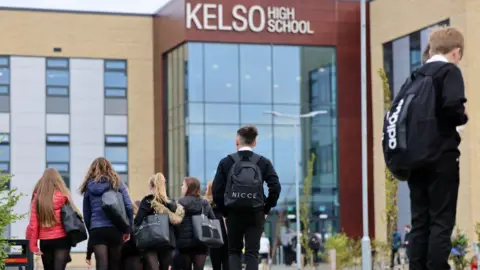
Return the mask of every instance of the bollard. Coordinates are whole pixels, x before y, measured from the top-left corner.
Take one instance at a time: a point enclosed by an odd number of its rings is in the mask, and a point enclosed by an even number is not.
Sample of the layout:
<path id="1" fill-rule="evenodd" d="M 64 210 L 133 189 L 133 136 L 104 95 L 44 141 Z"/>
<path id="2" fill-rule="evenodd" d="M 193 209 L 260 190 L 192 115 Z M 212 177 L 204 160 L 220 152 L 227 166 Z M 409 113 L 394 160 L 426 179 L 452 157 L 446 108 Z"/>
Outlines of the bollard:
<path id="1" fill-rule="evenodd" d="M 331 249 L 330 251 L 329 249 L 329 253 L 330 269 L 333 270 L 337 270 L 336 263 L 336 251 L 335 249 Z"/>
<path id="2" fill-rule="evenodd" d="M 18 267 L 18 269 L 34 270 L 34 263 L 33 254 L 29 248 L 29 240 L 10 240 L 12 239 L 6 241 L 11 245 L 8 253 L 8 257 L 4 260 L 6 267 Z"/>

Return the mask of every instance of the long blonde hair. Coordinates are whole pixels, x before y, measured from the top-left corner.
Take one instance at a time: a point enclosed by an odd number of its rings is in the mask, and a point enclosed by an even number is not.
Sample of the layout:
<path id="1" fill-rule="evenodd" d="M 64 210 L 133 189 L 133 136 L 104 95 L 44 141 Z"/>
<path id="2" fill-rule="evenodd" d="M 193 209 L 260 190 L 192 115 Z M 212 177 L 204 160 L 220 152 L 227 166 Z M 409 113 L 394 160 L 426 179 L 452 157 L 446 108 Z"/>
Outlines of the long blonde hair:
<path id="1" fill-rule="evenodd" d="M 55 216 L 54 201 L 54 195 L 56 191 L 60 191 L 60 192 L 68 197 L 69 203 L 73 205 L 70 195 L 70 193 L 64 181 L 61 176 L 56 169 L 52 168 L 47 168 L 35 186 L 34 191 L 35 197 L 34 197 L 37 216 L 39 223 L 42 227 L 50 227 L 54 226 L 60 222 Z"/>
<path id="2" fill-rule="evenodd" d="M 153 209 L 157 212 L 159 212 L 163 205 L 169 203 L 170 201 L 166 193 L 166 180 L 163 174 L 162 173 L 158 173 L 154 175 L 149 179 L 149 186 L 152 191 L 153 191 L 152 194 L 155 198 L 151 201 L 151 205 Z"/>
<path id="3" fill-rule="evenodd" d="M 93 179 L 93 181 L 98 182 L 103 179 L 107 180 L 111 185 L 112 189 L 119 189 L 121 185 L 121 181 L 120 178 L 113 168 L 111 164 L 107 159 L 103 157 L 99 157 L 94 160 L 90 166 L 85 178 L 79 189 L 81 194 L 85 193 L 88 182 Z"/>
<path id="4" fill-rule="evenodd" d="M 210 180 L 207 184 L 204 198 L 210 203 L 214 202 L 213 201 L 213 193 L 212 188 L 213 184 L 213 180 Z"/>

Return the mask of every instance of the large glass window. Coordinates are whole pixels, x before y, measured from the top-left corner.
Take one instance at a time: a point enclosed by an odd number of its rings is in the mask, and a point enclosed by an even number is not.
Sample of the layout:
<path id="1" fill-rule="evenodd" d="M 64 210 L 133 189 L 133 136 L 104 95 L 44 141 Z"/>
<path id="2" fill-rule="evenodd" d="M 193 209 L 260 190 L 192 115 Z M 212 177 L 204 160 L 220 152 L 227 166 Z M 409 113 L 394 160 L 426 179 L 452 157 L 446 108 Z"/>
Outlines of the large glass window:
<path id="1" fill-rule="evenodd" d="M 47 96 L 68 96 L 69 94 L 70 77 L 69 70 L 69 63 L 68 59 L 60 58 L 47 58 L 46 63 L 47 64 L 46 68 L 46 76 Z"/>
<path id="2" fill-rule="evenodd" d="M 9 57 L 5 56 L 0 56 L 0 95 L 9 95 L 10 77 L 10 61 Z"/>
<path id="3" fill-rule="evenodd" d="M 205 101 L 209 102 L 239 102 L 239 49 L 237 44 L 224 44 L 206 43 L 204 46 L 204 72 L 205 94 Z"/>
<path id="4" fill-rule="evenodd" d="M 127 97 L 127 68 L 126 61 L 122 60 L 104 60 L 104 66 L 105 70 L 104 77 L 105 97 Z"/>
<path id="5" fill-rule="evenodd" d="M 290 46 L 273 46 L 273 89 L 273 103 L 284 104 L 300 104 L 300 98 L 301 74 L 300 47 Z"/>
<path id="6" fill-rule="evenodd" d="M 245 44 L 240 46 L 240 85 L 241 103 L 264 103 L 271 104 L 272 100 L 272 52 L 270 46 L 260 45 L 249 45 Z"/>
<path id="7" fill-rule="evenodd" d="M 128 141 L 127 136 L 115 135 L 106 135 L 105 138 L 105 157 L 111 162 L 113 167 L 118 174 L 124 182 L 124 183 L 128 184 Z"/>
<path id="8" fill-rule="evenodd" d="M 239 127 L 238 123 L 237 125 L 206 125 L 205 128 L 205 172 L 205 180 L 213 179 L 219 162 L 220 160 L 229 154 L 235 152 L 235 141 L 236 133 Z M 193 160 L 189 162 L 194 162 Z"/>
<path id="9" fill-rule="evenodd" d="M 65 182 L 68 188 L 70 185 L 70 173 L 69 169 L 70 161 L 70 140 L 69 135 L 57 134 L 47 134 L 46 149 L 46 162 L 47 160 L 46 168 L 54 168 L 58 170 Z"/>
<path id="10" fill-rule="evenodd" d="M 6 175 L 10 174 L 10 157 L 11 159 L 10 152 L 10 138 L 9 134 L 0 134 L 0 178 L 2 175 Z M 6 186 L 9 190 L 10 186 L 10 182 L 8 182 Z"/>

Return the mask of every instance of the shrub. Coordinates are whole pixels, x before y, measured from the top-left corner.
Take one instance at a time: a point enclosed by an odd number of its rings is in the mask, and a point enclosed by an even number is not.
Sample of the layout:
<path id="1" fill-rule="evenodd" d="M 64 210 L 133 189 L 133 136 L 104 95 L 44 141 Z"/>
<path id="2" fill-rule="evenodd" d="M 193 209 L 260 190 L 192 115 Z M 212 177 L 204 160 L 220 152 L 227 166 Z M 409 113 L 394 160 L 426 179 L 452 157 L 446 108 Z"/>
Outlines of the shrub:
<path id="1" fill-rule="evenodd" d="M 348 237 L 345 233 L 337 233 L 339 234 L 334 234 L 328 238 L 325 244 L 325 254 L 322 255 L 325 261 L 329 261 L 329 251 L 333 249 L 336 251 L 336 263 L 337 269 L 344 269 L 345 267 L 349 267 L 359 265 L 361 261 L 361 241 L 356 239 L 352 239 Z"/>
<path id="2" fill-rule="evenodd" d="M 470 263 L 471 262 L 467 259 L 468 249 L 468 241 L 469 241 L 465 233 L 464 233 L 458 228 L 457 227 L 455 235 L 452 240 L 452 251 L 450 257 L 453 267 L 456 270 L 464 270 Z"/>

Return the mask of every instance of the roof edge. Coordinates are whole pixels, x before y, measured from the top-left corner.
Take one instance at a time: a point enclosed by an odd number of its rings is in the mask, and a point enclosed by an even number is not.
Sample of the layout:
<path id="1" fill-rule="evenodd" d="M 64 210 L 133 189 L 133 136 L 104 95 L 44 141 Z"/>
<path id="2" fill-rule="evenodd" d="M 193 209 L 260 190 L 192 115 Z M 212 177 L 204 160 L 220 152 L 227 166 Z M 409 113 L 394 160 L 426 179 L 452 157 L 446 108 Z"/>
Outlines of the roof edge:
<path id="1" fill-rule="evenodd" d="M 104 15 L 123 16 L 127 16 L 148 17 L 152 17 L 156 14 L 154 13 L 135 13 L 119 12 L 97 11 L 76 10 L 60 9 L 35 8 L 13 7 L 6 7 L 0 6 L 0 10 L 15 11 L 37 12 L 58 13 L 62 13 L 83 14 Z"/>

